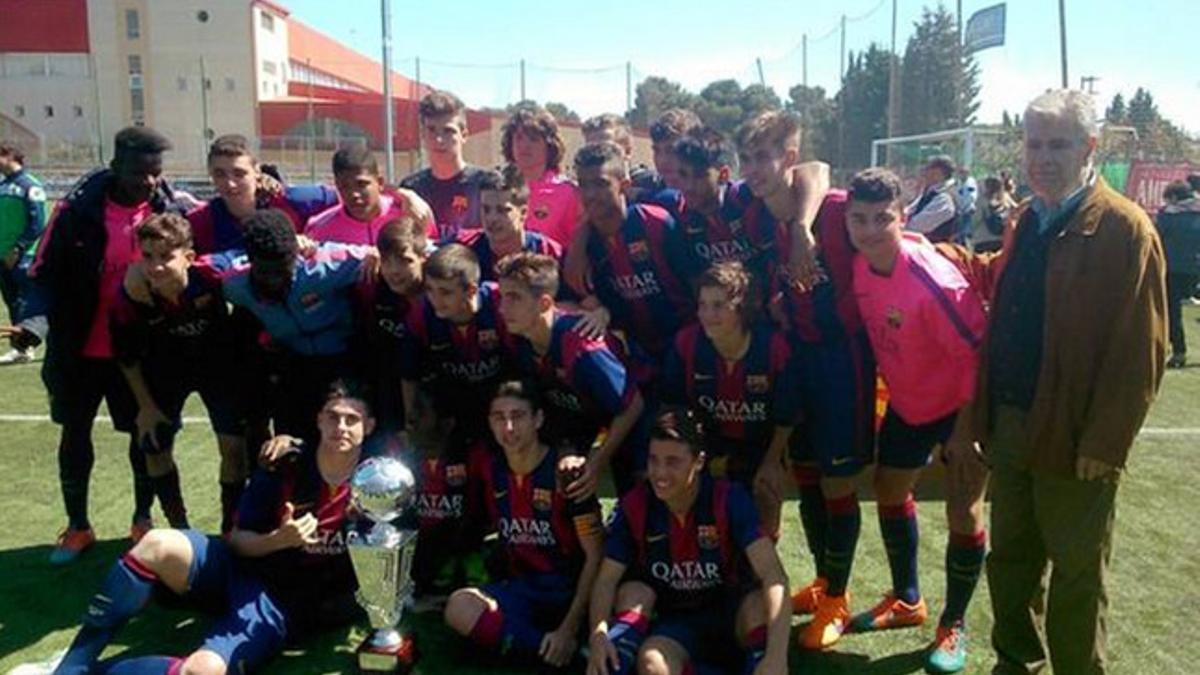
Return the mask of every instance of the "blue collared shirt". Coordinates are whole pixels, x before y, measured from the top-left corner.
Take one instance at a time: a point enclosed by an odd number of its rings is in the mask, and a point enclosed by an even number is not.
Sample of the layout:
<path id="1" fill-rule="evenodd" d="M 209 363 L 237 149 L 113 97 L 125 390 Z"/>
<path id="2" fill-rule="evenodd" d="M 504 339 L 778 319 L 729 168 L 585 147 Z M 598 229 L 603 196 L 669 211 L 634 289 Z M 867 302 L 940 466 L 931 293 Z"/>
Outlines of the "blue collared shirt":
<path id="1" fill-rule="evenodd" d="M 1067 197 L 1055 208 L 1051 208 L 1039 197 L 1034 197 L 1031 206 L 1038 218 L 1038 225 L 1039 233 L 1045 233 L 1063 216 L 1074 212 L 1076 206 L 1084 200 L 1096 183 L 1097 173 L 1093 168 L 1082 185 Z"/>

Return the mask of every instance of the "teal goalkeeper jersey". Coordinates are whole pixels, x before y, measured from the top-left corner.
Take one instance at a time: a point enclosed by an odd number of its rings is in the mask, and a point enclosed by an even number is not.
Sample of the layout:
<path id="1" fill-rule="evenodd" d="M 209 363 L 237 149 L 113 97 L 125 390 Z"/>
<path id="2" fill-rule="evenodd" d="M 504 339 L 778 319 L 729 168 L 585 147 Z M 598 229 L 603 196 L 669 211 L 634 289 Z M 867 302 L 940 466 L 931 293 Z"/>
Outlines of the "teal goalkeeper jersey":
<path id="1" fill-rule="evenodd" d="M 12 249 L 19 246 L 24 252 L 32 252 L 46 225 L 46 195 L 42 182 L 26 171 L 22 170 L 4 178 L 0 183 L 0 258 L 7 256 Z"/>

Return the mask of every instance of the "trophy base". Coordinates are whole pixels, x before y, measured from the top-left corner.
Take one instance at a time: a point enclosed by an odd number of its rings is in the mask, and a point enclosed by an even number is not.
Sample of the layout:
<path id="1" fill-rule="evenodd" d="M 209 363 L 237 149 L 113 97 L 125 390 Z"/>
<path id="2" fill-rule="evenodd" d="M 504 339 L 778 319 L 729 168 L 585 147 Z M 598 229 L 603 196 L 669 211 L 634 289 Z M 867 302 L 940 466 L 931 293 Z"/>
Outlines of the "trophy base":
<path id="1" fill-rule="evenodd" d="M 416 659 L 416 650 L 414 640 L 409 636 L 402 636 L 395 646 L 381 647 L 373 645 L 369 636 L 357 649 L 356 654 L 359 673 L 368 674 L 397 674 L 406 675 L 411 672 Z"/>

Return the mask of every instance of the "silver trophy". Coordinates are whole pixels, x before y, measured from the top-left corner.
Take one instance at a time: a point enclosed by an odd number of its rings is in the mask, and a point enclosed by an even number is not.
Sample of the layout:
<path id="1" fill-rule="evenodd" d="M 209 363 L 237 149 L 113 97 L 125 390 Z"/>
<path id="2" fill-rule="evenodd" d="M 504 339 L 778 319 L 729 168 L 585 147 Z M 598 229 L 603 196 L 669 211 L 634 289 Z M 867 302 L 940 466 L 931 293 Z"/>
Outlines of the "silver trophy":
<path id="1" fill-rule="evenodd" d="M 359 585 L 357 600 L 368 615 L 373 632 L 357 650 L 359 672 L 409 673 L 415 659 L 415 648 L 411 636 L 402 635 L 398 628 L 404 607 L 412 595 L 414 587 L 411 571 L 417 538 L 417 530 L 398 528 L 392 523 L 406 513 L 415 500 L 417 489 L 414 473 L 402 462 L 394 457 L 374 457 L 359 463 L 350 480 L 353 506 L 373 523 L 364 535 L 360 528 L 349 532 L 347 546 Z"/>

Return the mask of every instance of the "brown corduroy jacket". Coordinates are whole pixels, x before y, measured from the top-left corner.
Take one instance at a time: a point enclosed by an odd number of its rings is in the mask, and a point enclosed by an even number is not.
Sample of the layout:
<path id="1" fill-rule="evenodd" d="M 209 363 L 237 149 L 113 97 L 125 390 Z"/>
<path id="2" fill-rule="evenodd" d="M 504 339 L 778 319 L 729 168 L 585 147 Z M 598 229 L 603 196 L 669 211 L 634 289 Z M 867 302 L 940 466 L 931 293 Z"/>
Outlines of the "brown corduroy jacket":
<path id="1" fill-rule="evenodd" d="M 1063 231 L 1050 245 L 1047 264 L 1043 356 L 1027 429 L 1033 454 L 1029 464 L 1032 470 L 1074 475 L 1076 458 L 1083 456 L 1122 468 L 1161 382 L 1165 364 L 1167 327 L 1164 253 L 1151 218 L 1136 204 L 1115 191 L 1099 178 Z M 1005 233 L 1002 251 L 995 255 L 967 257 L 963 249 L 941 249 L 964 268 L 984 297 L 993 298 L 1019 227 L 1036 226 L 1025 203 L 1014 215 Z M 987 356 L 989 347 L 985 336 L 973 409 L 974 428 L 982 443 L 991 429 Z"/>

